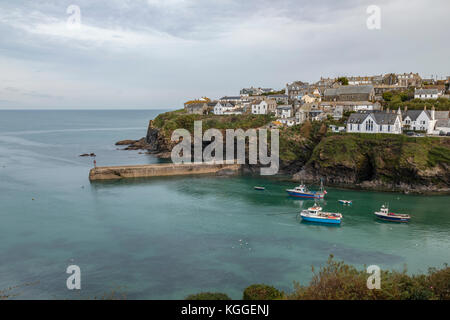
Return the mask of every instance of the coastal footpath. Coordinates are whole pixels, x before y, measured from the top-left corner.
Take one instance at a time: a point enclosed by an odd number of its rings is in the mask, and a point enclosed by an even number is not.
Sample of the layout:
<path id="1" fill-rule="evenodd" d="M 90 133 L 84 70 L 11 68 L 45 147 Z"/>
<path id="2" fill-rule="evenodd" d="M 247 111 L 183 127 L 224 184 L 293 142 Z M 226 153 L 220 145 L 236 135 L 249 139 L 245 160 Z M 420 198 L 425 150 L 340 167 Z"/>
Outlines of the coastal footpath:
<path id="1" fill-rule="evenodd" d="M 307 121 L 300 125 L 280 128 L 280 174 L 289 175 L 293 181 L 302 181 L 306 183 L 318 183 L 322 178 L 325 185 L 359 189 L 427 194 L 437 193 L 442 194 L 450 194 L 450 139 L 445 137 L 409 137 L 405 135 L 349 133 L 334 133 L 329 130 L 330 124 L 339 125 L 339 123 L 324 121 Z M 270 116 L 246 114 L 238 116 L 228 115 L 206 115 L 188 114 L 180 111 L 159 114 L 149 125 L 146 137 L 139 140 L 126 141 L 118 144 L 127 145 L 129 150 L 142 149 L 160 158 L 169 158 L 172 148 L 177 144 L 170 139 L 173 131 L 178 128 L 186 129 L 192 133 L 194 121 L 203 121 L 203 131 L 213 128 L 221 130 L 241 128 L 243 129 L 267 127 L 273 120 Z M 259 165 L 244 165 L 243 172 L 259 172 Z"/>
<path id="2" fill-rule="evenodd" d="M 165 176 L 188 175 L 208 174 L 229 175 L 238 173 L 240 169 L 240 165 L 236 164 L 211 164 L 193 163 L 191 164 L 157 164 L 145 165 L 123 166 L 119 166 L 99 167 L 91 169 L 89 176 L 90 181 L 126 179 L 135 178 L 144 178 Z"/>

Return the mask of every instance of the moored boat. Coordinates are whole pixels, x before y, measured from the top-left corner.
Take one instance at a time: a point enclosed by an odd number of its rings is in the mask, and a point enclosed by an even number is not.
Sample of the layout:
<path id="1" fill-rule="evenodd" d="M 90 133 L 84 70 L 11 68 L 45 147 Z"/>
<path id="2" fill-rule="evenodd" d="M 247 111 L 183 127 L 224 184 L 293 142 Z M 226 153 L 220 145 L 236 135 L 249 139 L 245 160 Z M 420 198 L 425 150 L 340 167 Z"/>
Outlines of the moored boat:
<path id="1" fill-rule="evenodd" d="M 340 224 L 343 217 L 341 213 L 335 213 L 323 212 L 321 207 L 317 205 L 315 205 L 315 206 L 302 211 L 300 214 L 302 218 L 302 220 L 310 222 L 322 223 L 333 224 Z"/>
<path id="2" fill-rule="evenodd" d="M 289 195 L 290 196 L 294 197 L 307 198 L 319 199 L 323 199 L 327 193 L 325 189 L 324 191 L 323 184 L 323 182 L 321 182 L 321 186 L 320 191 L 310 191 L 304 184 L 298 185 L 300 186 L 293 188 L 295 189 L 286 189 L 286 191 Z"/>
<path id="3" fill-rule="evenodd" d="M 265 187 L 261 187 L 255 186 L 254 189 L 260 191 L 264 191 L 265 189 Z"/>
<path id="4" fill-rule="evenodd" d="M 352 200 L 338 200 L 339 202 L 343 204 L 350 205 L 352 204 Z"/>
<path id="5" fill-rule="evenodd" d="M 393 222 L 397 222 L 406 223 L 410 221 L 410 216 L 406 214 L 401 214 L 389 212 L 389 208 L 387 206 L 383 205 L 380 210 L 380 211 L 373 213 L 375 214 L 377 218 L 387 221 Z"/>

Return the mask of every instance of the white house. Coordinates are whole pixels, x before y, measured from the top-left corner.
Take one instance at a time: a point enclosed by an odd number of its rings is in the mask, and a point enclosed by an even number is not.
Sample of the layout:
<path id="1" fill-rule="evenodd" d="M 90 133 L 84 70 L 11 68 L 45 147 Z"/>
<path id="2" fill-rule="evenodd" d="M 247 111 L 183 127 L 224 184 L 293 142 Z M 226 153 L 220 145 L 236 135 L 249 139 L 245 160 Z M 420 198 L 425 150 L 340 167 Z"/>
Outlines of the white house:
<path id="1" fill-rule="evenodd" d="M 435 111 L 434 106 L 431 111 L 425 109 L 423 110 L 409 110 L 405 109 L 402 114 L 402 124 L 405 129 L 416 131 L 424 131 L 428 133 L 428 134 L 432 134 L 434 130 L 436 124 Z"/>
<path id="2" fill-rule="evenodd" d="M 291 117 L 289 118 L 285 118 L 277 119 L 277 121 L 281 122 L 283 125 L 288 126 L 292 126 L 296 124 L 296 119 L 295 117 Z"/>
<path id="3" fill-rule="evenodd" d="M 215 115 L 223 115 L 232 110 L 235 106 L 233 103 L 227 102 L 218 102 L 214 107 L 214 111 L 213 111 Z"/>
<path id="4" fill-rule="evenodd" d="M 437 99 L 439 96 L 439 91 L 436 89 L 415 89 L 414 98 L 417 99 Z"/>
<path id="5" fill-rule="evenodd" d="M 292 106 L 288 105 L 281 105 L 276 108 L 276 114 L 278 118 L 285 119 L 290 118 L 293 116 L 292 113 Z"/>
<path id="6" fill-rule="evenodd" d="M 242 97 L 240 96 L 225 96 L 219 99 L 220 102 L 232 102 L 237 103 L 242 101 Z"/>
<path id="7" fill-rule="evenodd" d="M 351 114 L 347 122 L 347 132 L 352 133 L 379 133 L 402 134 L 402 129 L 401 114 L 393 112 L 389 112 L 377 111 L 373 112 L 369 111 L 364 111 L 360 112 Z"/>
<path id="8" fill-rule="evenodd" d="M 252 110 L 252 114 L 267 114 L 268 112 L 268 105 L 266 101 L 262 100 L 255 100 L 252 104 L 251 106 Z"/>

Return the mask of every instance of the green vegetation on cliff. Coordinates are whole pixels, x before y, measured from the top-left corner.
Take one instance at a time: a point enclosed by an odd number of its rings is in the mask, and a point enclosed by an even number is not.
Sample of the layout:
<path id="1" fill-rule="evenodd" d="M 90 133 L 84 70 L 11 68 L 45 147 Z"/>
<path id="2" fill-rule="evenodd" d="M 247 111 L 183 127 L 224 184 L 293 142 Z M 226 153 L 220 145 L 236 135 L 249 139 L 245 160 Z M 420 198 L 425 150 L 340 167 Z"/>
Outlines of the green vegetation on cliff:
<path id="1" fill-rule="evenodd" d="M 392 109 L 404 108 L 404 106 L 407 106 L 409 110 L 423 110 L 426 106 L 429 111 L 433 106 L 438 110 L 442 111 L 446 111 L 450 110 L 450 99 L 444 98 L 422 100 L 420 99 L 414 99 L 414 88 L 404 91 L 396 92 L 388 91 L 383 94 L 383 98 L 385 101 L 385 107 L 388 107 Z"/>
<path id="2" fill-rule="evenodd" d="M 422 183 L 426 182 L 446 185 L 449 181 L 448 172 L 450 165 L 450 140 L 445 138 L 419 137 L 409 137 L 402 135 L 376 134 L 335 134 L 322 139 L 313 152 L 307 164 L 319 170 L 320 174 L 334 176 L 338 174 L 353 173 L 356 182 L 377 179 L 387 182 L 398 183 Z M 340 172 L 336 172 L 337 167 Z"/>
<path id="3" fill-rule="evenodd" d="M 213 128 L 221 130 L 226 129 L 241 129 L 246 130 L 252 128 L 258 128 L 268 124 L 275 119 L 270 115 L 256 115 L 252 114 L 232 115 L 211 115 L 188 114 L 181 110 L 164 113 L 159 115 L 154 119 L 153 124 L 154 127 L 162 130 L 166 134 L 170 136 L 173 131 L 177 129 L 186 129 L 193 134 L 194 126 L 194 121 L 202 121 L 202 127 L 204 131 Z"/>

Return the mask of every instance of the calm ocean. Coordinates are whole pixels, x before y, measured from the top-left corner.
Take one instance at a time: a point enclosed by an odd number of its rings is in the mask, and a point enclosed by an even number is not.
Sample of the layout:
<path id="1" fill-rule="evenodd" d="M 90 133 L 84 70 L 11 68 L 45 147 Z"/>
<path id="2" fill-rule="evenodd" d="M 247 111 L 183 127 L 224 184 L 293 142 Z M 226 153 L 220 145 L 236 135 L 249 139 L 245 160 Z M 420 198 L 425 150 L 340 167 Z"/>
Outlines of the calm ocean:
<path id="1" fill-rule="evenodd" d="M 439 267 L 450 261 L 450 196 L 424 196 L 352 191 L 327 188 L 328 194 L 322 205 L 326 210 L 343 212 L 344 220 L 340 227 L 319 226 L 301 223 L 297 217 L 299 210 L 314 203 L 287 198 L 284 190 L 294 185 L 283 180 L 254 177 L 176 177 L 129 181 L 89 183 L 88 175 L 93 159 L 78 157 L 83 153 L 95 152 L 98 166 L 152 163 L 159 162 L 154 157 L 133 151 L 116 150 L 114 143 L 119 140 L 145 137 L 148 121 L 161 112 L 152 111 L 0 111 L 0 289 L 31 283 L 14 291 L 19 299 L 70 299 L 99 297 L 114 290 L 125 294 L 130 299 L 183 299 L 187 294 L 203 291 L 223 292 L 240 299 L 244 288 L 253 283 L 268 283 L 286 291 L 292 289 L 294 280 L 304 284 L 312 278 L 311 266 L 320 267 L 332 253 L 337 258 L 360 267 L 375 264 L 381 267 L 402 270 L 405 265 L 410 273 L 426 272 L 429 267 Z M 412 214 L 412 222 L 404 225 L 379 222 L 371 214 L 385 202 L 389 202 L 392 210 Z M 76 264 L 81 268 L 81 292 L 69 291 L 66 287 L 66 267 Z M 342 207 L 337 199 L 352 199 L 354 206 Z M 253 191 L 254 185 L 265 185 L 266 192 Z"/>

